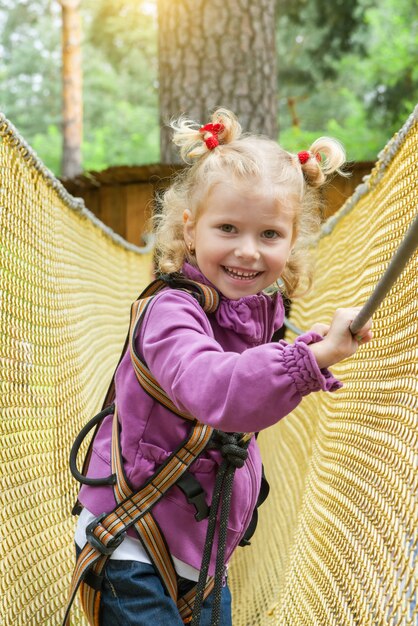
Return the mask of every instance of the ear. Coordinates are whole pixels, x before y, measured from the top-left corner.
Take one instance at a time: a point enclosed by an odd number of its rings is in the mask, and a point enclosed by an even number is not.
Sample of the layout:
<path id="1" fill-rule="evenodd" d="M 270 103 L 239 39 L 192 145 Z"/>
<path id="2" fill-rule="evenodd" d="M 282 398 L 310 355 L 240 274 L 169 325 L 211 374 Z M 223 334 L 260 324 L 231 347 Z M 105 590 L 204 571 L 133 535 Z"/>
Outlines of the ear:
<path id="1" fill-rule="evenodd" d="M 195 230 L 195 222 L 191 213 L 189 209 L 186 209 L 183 214 L 183 218 L 184 228 L 183 232 L 185 241 L 187 246 L 191 243 L 194 248 Z"/>

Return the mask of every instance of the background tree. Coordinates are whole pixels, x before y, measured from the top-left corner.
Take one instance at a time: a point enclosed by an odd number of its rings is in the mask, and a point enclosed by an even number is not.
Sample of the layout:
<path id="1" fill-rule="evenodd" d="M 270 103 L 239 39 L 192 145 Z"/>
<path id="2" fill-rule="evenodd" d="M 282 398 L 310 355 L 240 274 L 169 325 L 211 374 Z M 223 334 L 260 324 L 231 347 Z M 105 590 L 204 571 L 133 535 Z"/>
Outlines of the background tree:
<path id="1" fill-rule="evenodd" d="M 81 155 L 83 110 L 82 73 L 81 56 L 81 31 L 80 0 L 59 0 L 62 10 L 62 74 L 63 88 L 62 92 L 63 104 L 62 124 L 63 142 L 61 173 L 64 177 L 73 177 L 82 172 L 82 159 Z"/>
<path id="2" fill-rule="evenodd" d="M 344 142 L 351 160 L 371 160 L 399 128 L 418 101 L 418 3 L 414 0 L 364 0 L 326 2 L 322 0 L 277 0 L 277 17 L 275 28 L 277 51 L 278 106 L 275 114 L 279 121 L 280 141 L 288 150 L 304 149 L 317 135 L 330 134 Z M 83 169 L 100 170 L 112 165 L 152 163 L 159 161 L 159 128 L 157 24 L 157 0 L 82 0 L 80 8 L 83 21 Z M 53 171 L 59 174 L 62 150 L 61 71 L 61 7 L 56 0 L 0 0 L 0 107 Z M 187 77 L 195 72 L 193 64 L 214 64 L 215 79 L 200 85 L 201 90 L 211 91 L 214 101 L 202 104 L 202 110 L 191 112 L 189 94 L 184 104 L 174 103 L 173 109 L 165 112 L 164 121 L 185 111 L 197 119 L 206 118 L 208 108 L 224 103 L 223 95 L 228 89 L 228 73 L 223 73 L 219 58 L 212 53 L 218 31 L 224 29 L 224 20 L 230 3 L 219 10 L 206 30 L 214 32 L 207 40 L 209 51 L 205 57 L 188 61 Z M 248 18 L 227 25 L 230 32 L 238 22 L 245 41 L 253 26 L 253 12 L 259 4 L 243 0 L 239 3 Z M 188 19 L 196 31 L 206 13 L 199 13 L 207 2 L 189 0 L 192 14 Z M 247 106 L 238 86 L 233 87 L 235 100 L 230 104 L 245 121 L 251 116 L 241 109 Z M 245 56 L 238 39 L 231 44 L 230 55 Z M 186 0 L 177 0 L 167 10 L 173 12 L 176 4 L 183 6 Z M 175 90 L 179 88 L 180 76 L 174 73 Z M 273 77 L 272 67 L 262 68 Z M 244 78 L 243 95 L 248 89 Z M 172 66 L 167 65 L 168 78 Z M 259 111 L 266 107 L 262 102 Z"/>
<path id="3" fill-rule="evenodd" d="M 195 121 L 206 122 L 209 111 L 219 105 L 226 106 L 236 113 L 246 130 L 265 134 L 271 137 L 277 137 L 276 59 L 275 36 L 275 6 L 270 0 L 183 0 L 158 0 L 159 81 L 161 138 L 161 162 L 173 162 L 178 158 L 170 140 L 170 132 L 166 125 L 172 117 L 183 113 Z"/>
<path id="4" fill-rule="evenodd" d="M 110 165 L 156 163 L 159 159 L 158 92 L 157 17 L 155 1 L 97 0 L 83 0 L 82 5 L 84 29 L 84 102 L 85 128 L 83 148 L 84 168 L 89 169 L 102 169 Z"/>

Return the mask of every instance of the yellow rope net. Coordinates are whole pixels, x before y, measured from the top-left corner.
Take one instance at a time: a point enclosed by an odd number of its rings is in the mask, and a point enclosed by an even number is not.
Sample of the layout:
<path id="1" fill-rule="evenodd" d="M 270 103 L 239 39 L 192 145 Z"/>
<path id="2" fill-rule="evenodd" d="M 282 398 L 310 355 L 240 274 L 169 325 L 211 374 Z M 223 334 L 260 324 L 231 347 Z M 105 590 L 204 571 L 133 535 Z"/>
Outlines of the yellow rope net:
<path id="1" fill-rule="evenodd" d="M 124 342 L 129 322 L 130 304 L 151 278 L 151 253 L 143 254 L 100 225 L 81 203 L 67 194 L 64 189 L 38 161 L 8 122 L 0 117 L 0 266 L 1 446 L 0 450 L 1 484 L 0 530 L 1 538 L 1 612 L 5 626 L 58 626 L 62 620 L 74 558 L 72 538 L 75 519 L 70 514 L 78 486 L 69 473 L 69 450 L 78 431 L 99 409 Z M 77 608 L 74 612 L 74 624 L 85 624 Z"/>
<path id="2" fill-rule="evenodd" d="M 335 394 L 314 394 L 306 398 L 294 413 L 259 437 L 266 472 L 271 484 L 270 497 L 260 509 L 260 523 L 251 546 L 236 553 L 230 577 L 235 605 L 234 626 L 284 625 L 289 626 L 417 626 L 418 620 L 418 391 L 418 257 L 416 253 L 374 317 L 374 341 L 362 347 L 355 356 L 332 368 L 345 386 Z M 316 321 L 329 322 L 336 307 L 364 304 L 401 241 L 418 208 L 418 108 L 403 129 L 386 148 L 367 183 L 359 188 L 351 200 L 325 225 L 316 252 L 316 278 L 313 293 L 294 305 L 290 322 L 306 330 Z"/>
<path id="3" fill-rule="evenodd" d="M 6 626 L 59 626 L 63 615 L 74 558 L 72 540 L 74 521 L 70 514 L 77 488 L 68 468 L 69 450 L 77 432 L 99 408 L 126 335 L 130 304 L 150 278 L 151 255 L 128 245 L 106 229 L 46 171 L 10 124 L 0 116 L 0 217 L 1 439 L 1 611 Z M 416 254 L 375 317 L 375 340 L 333 370 L 344 382 L 344 388 L 335 394 L 314 394 L 280 424 L 259 436 L 272 494 L 260 511 L 260 522 L 251 547 L 237 551 L 230 578 L 234 599 L 234 626 L 290 625 L 295 626 L 416 626 L 418 483 L 417 373 L 418 365 L 417 262 Z M 292 321 L 305 330 L 315 321 L 330 319 L 335 307 L 364 303 L 385 268 L 417 210 L 418 123 L 414 116 L 385 150 L 370 179 L 326 226 L 318 246 L 316 282 L 313 294 L 293 307 Z M 77 606 L 73 613 L 73 626 L 86 625 Z"/>

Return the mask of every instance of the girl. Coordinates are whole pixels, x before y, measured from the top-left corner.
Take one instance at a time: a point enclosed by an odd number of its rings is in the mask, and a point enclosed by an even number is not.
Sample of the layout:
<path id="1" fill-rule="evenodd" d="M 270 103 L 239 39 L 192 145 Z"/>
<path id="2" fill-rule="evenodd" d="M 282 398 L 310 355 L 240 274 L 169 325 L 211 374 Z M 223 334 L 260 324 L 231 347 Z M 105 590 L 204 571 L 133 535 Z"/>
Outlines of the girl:
<path id="1" fill-rule="evenodd" d="M 256 440 L 251 434 L 269 427 L 291 412 L 306 394 L 318 391 L 336 391 L 341 385 L 326 368 L 355 353 L 360 343 L 371 340 L 370 322 L 354 338 L 348 328 L 359 309 L 337 309 L 330 326 L 319 324 L 292 343 L 270 341 L 274 332 L 282 326 L 284 316 L 283 297 L 277 287 L 269 296 L 265 290 L 280 281 L 280 289 L 290 298 L 310 286 L 311 269 L 306 251 L 319 222 L 314 191 L 344 163 L 344 151 L 335 140 L 319 138 L 307 152 L 291 155 L 269 139 L 241 135 L 241 127 L 231 111 L 217 109 L 211 123 L 201 128 L 184 118 L 174 125 L 174 140 L 189 165 L 163 197 L 161 211 L 155 218 L 158 271 L 167 278 L 167 285 L 153 297 L 131 339 L 134 346 L 126 351 L 115 373 L 115 398 L 120 431 L 122 462 L 128 482 L 135 491 L 147 482 L 191 431 L 185 414 L 224 433 L 251 433 L 236 440 L 248 455 L 234 473 L 223 560 L 227 564 L 251 523 L 260 490 L 262 466 Z M 162 583 L 151 557 L 152 550 L 131 531 L 107 561 L 101 588 L 100 625 L 150 625 L 173 626 L 183 623 L 175 602 Z M 219 449 L 209 444 L 190 467 L 191 487 L 174 485 L 152 510 L 178 577 L 179 597 L 193 589 L 199 577 L 208 522 L 205 506 L 220 495 L 214 487 L 222 457 Z M 86 542 L 86 530 L 103 511 L 111 511 L 116 505 L 111 486 L 83 486 L 78 499 L 83 507 L 75 534 L 79 552 Z M 95 438 L 87 475 L 94 477 L 107 476 L 111 473 L 111 414 L 103 422 Z M 170 287 L 178 279 L 187 279 L 212 288 L 219 298 L 216 310 L 205 311 L 190 291 Z M 174 406 L 172 410 L 141 387 L 135 372 L 133 350 Z M 224 574 L 215 622 L 227 626 L 231 624 L 230 595 Z M 201 579 L 214 575 L 217 548 L 221 541 L 216 531 Z M 192 624 L 210 625 L 213 591 L 205 599 L 199 621 L 200 609 L 196 609 Z M 200 505 L 193 491 L 198 484 Z"/>

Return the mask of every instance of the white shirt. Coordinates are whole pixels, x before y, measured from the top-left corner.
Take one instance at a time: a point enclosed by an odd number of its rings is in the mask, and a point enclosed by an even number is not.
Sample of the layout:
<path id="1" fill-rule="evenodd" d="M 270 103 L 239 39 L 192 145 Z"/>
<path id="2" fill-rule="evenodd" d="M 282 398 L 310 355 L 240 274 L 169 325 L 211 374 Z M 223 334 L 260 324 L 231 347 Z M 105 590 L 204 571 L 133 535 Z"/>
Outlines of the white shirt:
<path id="1" fill-rule="evenodd" d="M 152 564 L 142 544 L 139 540 L 127 535 L 122 542 L 111 555 L 109 559 L 136 561 Z M 84 507 L 78 519 L 75 534 L 75 541 L 81 550 L 86 543 L 86 527 L 97 517 Z M 193 567 L 171 555 L 177 574 L 183 578 L 194 581 L 198 581 L 200 571 Z"/>

